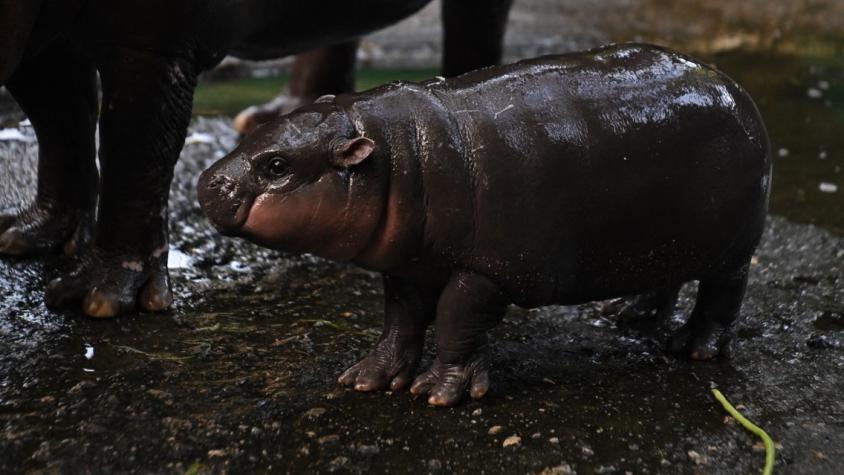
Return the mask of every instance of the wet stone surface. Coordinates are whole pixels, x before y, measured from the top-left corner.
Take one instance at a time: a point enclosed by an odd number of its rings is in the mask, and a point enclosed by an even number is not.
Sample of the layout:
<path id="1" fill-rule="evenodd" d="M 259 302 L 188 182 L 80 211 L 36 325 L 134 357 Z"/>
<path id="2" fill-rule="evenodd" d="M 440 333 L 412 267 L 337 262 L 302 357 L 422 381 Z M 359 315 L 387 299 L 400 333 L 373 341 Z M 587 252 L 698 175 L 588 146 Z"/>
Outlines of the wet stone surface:
<path id="1" fill-rule="evenodd" d="M 695 363 L 669 356 L 660 349 L 664 332 L 648 321 L 621 325 L 600 315 L 596 304 L 526 310 L 513 308 L 492 335 L 495 386 L 487 398 L 451 409 L 435 409 L 406 392 L 361 394 L 338 386 L 335 377 L 365 354 L 378 335 L 381 323 L 381 282 L 376 274 L 310 257 L 290 257 L 216 235 L 199 212 L 192 188 L 200 170 L 233 145 L 235 138 L 224 120 L 198 119 L 191 139 L 178 168 L 171 204 L 175 309 L 166 315 L 143 314 L 104 321 L 46 311 L 41 299 L 45 282 L 66 264 L 58 259 L 0 260 L 0 474 L 24 471 L 182 473 L 189 470 L 242 473 L 256 471 L 435 472 L 602 473 L 757 473 L 764 459 L 754 438 L 728 419 L 709 391 L 715 385 L 782 446 L 777 455 L 778 473 L 840 473 L 844 466 L 844 240 L 816 227 L 771 218 L 751 274 L 748 294 L 729 356 L 713 363 Z M 12 171 L 0 177 L 0 208 L 26 199 L 36 145 L 0 141 L 1 167 Z M 693 288 L 686 288 L 671 327 L 689 313 Z M 431 341 L 423 367 L 431 362 Z"/>

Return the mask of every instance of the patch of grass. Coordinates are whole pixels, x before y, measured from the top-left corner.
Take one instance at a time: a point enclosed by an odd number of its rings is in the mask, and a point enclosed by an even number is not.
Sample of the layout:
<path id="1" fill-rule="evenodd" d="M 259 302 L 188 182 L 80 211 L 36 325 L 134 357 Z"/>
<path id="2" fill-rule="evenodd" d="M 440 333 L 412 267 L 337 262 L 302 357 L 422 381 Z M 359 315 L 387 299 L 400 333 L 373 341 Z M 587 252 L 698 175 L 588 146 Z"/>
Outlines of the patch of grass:
<path id="1" fill-rule="evenodd" d="M 269 101 L 281 92 L 287 86 L 290 76 L 282 75 L 276 77 L 239 79 L 228 81 L 219 81 L 200 84 L 196 91 L 194 98 L 194 115 L 218 115 L 233 116 L 248 106 L 259 104 Z M 359 91 L 366 90 L 391 81 L 400 80 L 418 81 L 434 77 L 439 73 L 434 69 L 386 69 L 384 70 L 360 70 L 357 75 L 357 87 Z"/>

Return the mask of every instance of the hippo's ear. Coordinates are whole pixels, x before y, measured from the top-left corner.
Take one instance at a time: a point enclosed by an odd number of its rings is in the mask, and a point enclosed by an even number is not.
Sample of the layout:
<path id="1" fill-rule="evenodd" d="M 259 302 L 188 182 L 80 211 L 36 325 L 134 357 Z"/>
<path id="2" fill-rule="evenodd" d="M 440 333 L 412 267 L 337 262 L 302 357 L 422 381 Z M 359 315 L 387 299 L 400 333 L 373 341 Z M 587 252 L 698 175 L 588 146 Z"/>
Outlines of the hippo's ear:
<path id="1" fill-rule="evenodd" d="M 348 168 L 364 161 L 373 151 L 375 147 L 375 142 L 369 138 L 363 137 L 349 139 L 344 139 L 335 143 L 333 153 L 331 160 L 331 164 L 338 168 Z"/>

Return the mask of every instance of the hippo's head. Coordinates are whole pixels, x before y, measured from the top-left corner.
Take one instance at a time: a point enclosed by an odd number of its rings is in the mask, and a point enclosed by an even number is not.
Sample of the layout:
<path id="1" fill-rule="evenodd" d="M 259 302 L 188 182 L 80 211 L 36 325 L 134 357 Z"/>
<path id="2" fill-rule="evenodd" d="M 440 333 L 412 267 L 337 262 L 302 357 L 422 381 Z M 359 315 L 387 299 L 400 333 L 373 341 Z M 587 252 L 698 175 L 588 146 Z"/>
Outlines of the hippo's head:
<path id="1" fill-rule="evenodd" d="M 365 248 L 377 227 L 383 207 L 384 175 L 374 153 L 375 144 L 371 139 L 362 137 L 346 113 L 330 103 L 318 103 L 282 117 L 261 126 L 245 138 L 235 150 L 202 173 L 198 185 L 198 197 L 204 212 L 218 230 L 224 234 L 243 237 L 263 246 L 291 252 L 310 252 L 329 258 L 341 260 L 352 259 Z"/>

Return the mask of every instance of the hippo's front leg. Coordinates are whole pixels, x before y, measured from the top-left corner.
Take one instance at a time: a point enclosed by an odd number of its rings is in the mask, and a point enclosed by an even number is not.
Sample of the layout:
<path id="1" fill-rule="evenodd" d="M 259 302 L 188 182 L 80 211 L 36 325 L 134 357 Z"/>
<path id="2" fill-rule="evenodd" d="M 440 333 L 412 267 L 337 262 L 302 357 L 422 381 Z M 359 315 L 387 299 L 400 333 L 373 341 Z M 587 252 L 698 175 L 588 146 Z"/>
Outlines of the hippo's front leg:
<path id="1" fill-rule="evenodd" d="M 372 391 L 384 389 L 397 390 L 408 385 L 421 359 L 426 329 L 434 318 L 438 293 L 438 289 L 434 290 L 414 285 L 400 278 L 384 275 L 385 309 L 385 321 L 382 334 L 375 346 L 366 357 L 346 371 L 339 379 L 340 384 L 353 387 L 359 391 Z"/>
<path id="2" fill-rule="evenodd" d="M 468 389 L 472 398 L 477 399 L 485 395 L 490 385 L 487 346 L 487 331 L 499 323 L 509 302 L 498 286 L 488 278 L 471 272 L 459 272 L 452 277 L 439 299 L 436 318 L 437 357 L 430 369 L 416 379 L 410 390 L 414 394 L 429 394 L 428 403 L 437 406 L 452 406 L 460 402 Z"/>
<path id="3" fill-rule="evenodd" d="M 169 308 L 171 296 L 167 270 L 168 240 L 168 194 L 174 166 L 183 145 L 190 118 L 196 74 L 192 65 L 177 58 L 120 48 L 98 59 L 103 87 L 102 113 L 100 121 L 101 143 L 100 149 L 101 179 L 100 199 L 92 246 L 82 257 L 77 270 L 50 283 L 45 297 L 50 307 L 82 304 L 83 312 L 92 317 L 110 317 L 133 310 L 138 306 L 150 311 L 160 311 Z"/>

